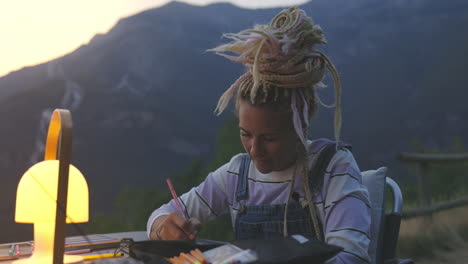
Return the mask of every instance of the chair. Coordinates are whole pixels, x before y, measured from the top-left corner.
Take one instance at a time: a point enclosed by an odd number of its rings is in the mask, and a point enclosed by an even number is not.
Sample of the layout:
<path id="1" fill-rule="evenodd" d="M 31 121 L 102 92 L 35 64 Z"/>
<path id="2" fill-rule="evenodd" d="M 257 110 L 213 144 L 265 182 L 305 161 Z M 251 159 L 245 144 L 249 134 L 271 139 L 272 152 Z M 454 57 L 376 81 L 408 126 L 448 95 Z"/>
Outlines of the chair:
<path id="1" fill-rule="evenodd" d="M 382 167 L 378 169 L 362 172 L 363 184 L 368 188 L 372 209 L 371 239 L 369 248 L 369 252 L 371 259 L 371 263 L 380 264 L 410 264 L 415 262 L 410 259 L 395 259 L 397 245 L 401 220 L 403 200 L 401 191 L 397 183 L 390 178 L 386 177 L 387 167 Z M 391 191 L 393 199 L 393 209 L 387 214 L 385 214 L 385 192 L 387 188 Z"/>

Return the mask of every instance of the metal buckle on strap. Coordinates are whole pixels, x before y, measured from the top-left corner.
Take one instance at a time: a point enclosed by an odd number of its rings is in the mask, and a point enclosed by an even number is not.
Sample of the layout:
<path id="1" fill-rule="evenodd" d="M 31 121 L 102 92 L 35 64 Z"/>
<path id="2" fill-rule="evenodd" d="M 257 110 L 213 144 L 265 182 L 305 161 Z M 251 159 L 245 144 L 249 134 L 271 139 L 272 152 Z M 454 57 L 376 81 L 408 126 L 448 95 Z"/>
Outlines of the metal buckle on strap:
<path id="1" fill-rule="evenodd" d="M 120 243 L 120 247 L 115 250 L 114 254 L 116 254 L 120 252 L 126 254 L 131 257 L 135 258 L 135 256 L 132 251 L 131 249 L 134 243 L 133 239 L 129 238 L 123 238 Z"/>
<path id="2" fill-rule="evenodd" d="M 308 205 L 309 204 L 307 200 L 305 199 L 301 199 L 300 202 L 302 208 L 306 208 Z"/>
<path id="3" fill-rule="evenodd" d="M 246 210 L 245 206 L 242 204 L 241 203 L 239 210 L 239 214 L 243 214 Z"/>

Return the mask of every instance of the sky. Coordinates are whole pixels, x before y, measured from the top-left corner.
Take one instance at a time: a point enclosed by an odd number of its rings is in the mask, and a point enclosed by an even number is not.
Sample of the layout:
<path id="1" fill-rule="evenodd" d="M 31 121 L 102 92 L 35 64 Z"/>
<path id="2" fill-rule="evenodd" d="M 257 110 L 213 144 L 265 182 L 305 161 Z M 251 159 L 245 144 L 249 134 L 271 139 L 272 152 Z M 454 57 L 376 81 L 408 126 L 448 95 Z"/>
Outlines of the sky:
<path id="1" fill-rule="evenodd" d="M 51 60 L 71 52 L 83 44 L 87 44 L 96 33 L 106 33 L 120 18 L 129 16 L 144 10 L 166 4 L 170 0 L 0 0 L 0 77 L 4 76 L 10 72 Z M 309 0 L 232 0 L 223 2 L 229 2 L 235 5 L 246 8 L 260 8 L 299 5 Z M 183 2 L 196 5 L 205 5 L 222 1 L 216 0 L 183 0 Z"/>

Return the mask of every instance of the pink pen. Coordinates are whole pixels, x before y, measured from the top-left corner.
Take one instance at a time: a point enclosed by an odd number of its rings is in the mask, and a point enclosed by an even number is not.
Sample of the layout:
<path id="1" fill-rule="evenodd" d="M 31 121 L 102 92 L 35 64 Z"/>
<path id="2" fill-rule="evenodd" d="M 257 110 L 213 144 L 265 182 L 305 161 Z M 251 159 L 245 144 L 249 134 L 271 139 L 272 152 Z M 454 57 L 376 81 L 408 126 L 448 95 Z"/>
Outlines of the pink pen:
<path id="1" fill-rule="evenodd" d="M 189 217 L 186 211 L 184 210 L 183 209 L 181 205 L 178 197 L 176 193 L 172 183 L 170 179 L 168 178 L 166 181 L 170 190 L 172 196 L 175 202 L 177 208 L 180 214 L 183 216 L 187 219 L 189 219 Z"/>
<path id="2" fill-rule="evenodd" d="M 185 219 L 189 220 L 190 217 L 189 216 L 186 210 L 183 210 L 178 197 L 176 193 L 172 183 L 170 179 L 168 178 L 166 181 L 168 185 L 170 191 L 174 201 L 179 212 Z M 197 230 L 190 235 L 190 239 L 194 239 L 197 234 Z"/>

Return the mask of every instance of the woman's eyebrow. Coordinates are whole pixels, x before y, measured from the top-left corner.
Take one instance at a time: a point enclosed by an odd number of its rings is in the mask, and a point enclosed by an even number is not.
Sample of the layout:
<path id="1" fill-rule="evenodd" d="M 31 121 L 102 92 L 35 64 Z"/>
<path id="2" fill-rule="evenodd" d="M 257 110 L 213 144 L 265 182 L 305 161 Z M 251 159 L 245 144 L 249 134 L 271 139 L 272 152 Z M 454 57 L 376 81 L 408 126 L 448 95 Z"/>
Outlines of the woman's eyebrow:
<path id="1" fill-rule="evenodd" d="M 276 136 L 280 134 L 279 132 L 270 132 L 272 133 L 266 133 L 262 135 L 264 136 Z"/>
<path id="2" fill-rule="evenodd" d="M 240 131 L 244 133 L 251 133 L 249 132 L 245 129 L 239 126 Z"/>
<path id="3" fill-rule="evenodd" d="M 277 136 L 281 134 L 281 132 L 279 131 L 275 131 L 271 132 L 262 134 L 262 136 Z M 241 127 L 238 128 L 243 132 L 247 133 L 251 133 Z"/>

